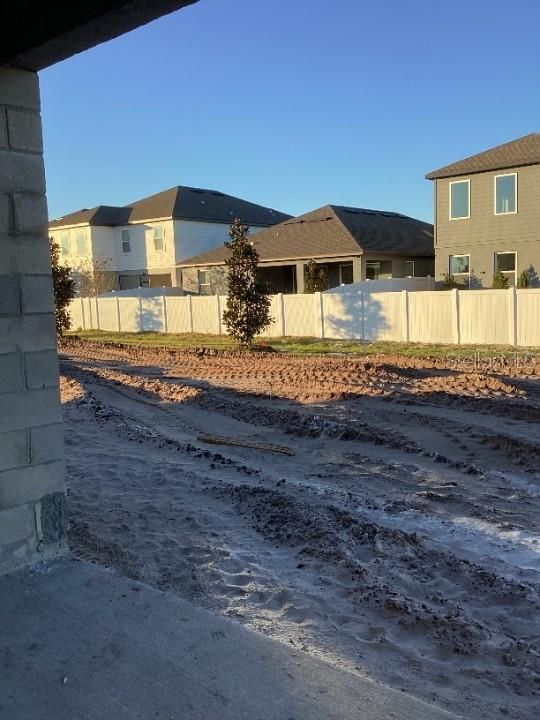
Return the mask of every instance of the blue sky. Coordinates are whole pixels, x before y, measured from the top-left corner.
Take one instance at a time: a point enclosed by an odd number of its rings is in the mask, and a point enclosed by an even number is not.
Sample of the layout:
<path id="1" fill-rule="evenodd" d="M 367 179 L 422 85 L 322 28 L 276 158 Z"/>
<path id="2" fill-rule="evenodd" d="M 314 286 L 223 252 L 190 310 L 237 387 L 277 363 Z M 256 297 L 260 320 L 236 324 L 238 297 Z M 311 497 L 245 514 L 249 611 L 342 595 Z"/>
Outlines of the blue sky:
<path id="1" fill-rule="evenodd" d="M 178 184 L 216 189 L 296 215 L 329 203 L 394 210 L 432 221 L 432 185 L 423 177 L 427 171 L 500 143 L 540 129 L 539 47 L 540 7 L 538 0 L 451 0 L 201 0 L 197 4 L 40 72 L 50 217 L 99 204 L 123 204 Z"/>

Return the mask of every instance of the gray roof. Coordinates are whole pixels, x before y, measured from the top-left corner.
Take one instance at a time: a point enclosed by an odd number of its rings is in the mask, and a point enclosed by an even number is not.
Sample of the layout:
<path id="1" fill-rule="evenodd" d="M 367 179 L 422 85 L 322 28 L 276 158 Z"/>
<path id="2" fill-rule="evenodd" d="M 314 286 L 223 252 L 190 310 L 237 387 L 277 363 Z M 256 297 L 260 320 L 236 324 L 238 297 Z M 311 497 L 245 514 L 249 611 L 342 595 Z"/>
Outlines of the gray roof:
<path id="1" fill-rule="evenodd" d="M 434 256 L 433 225 L 398 213 L 332 205 L 328 205 L 253 234 L 253 243 L 262 262 L 299 259 L 323 258 L 358 255 L 368 252 L 414 256 Z M 223 245 L 178 263 L 181 267 L 217 264 L 223 264 L 229 250 Z"/>
<path id="2" fill-rule="evenodd" d="M 278 223 L 291 217 L 290 215 L 213 190 L 195 188 L 184 186 L 177 186 L 134 202 L 122 207 L 100 206 L 90 209 L 86 208 L 49 222 L 50 228 L 87 223 L 91 225 L 114 226 L 160 218 L 179 219 L 212 222 L 230 223 L 236 218 L 240 218 L 246 224 L 266 227 Z"/>
<path id="3" fill-rule="evenodd" d="M 527 165 L 540 164 L 540 133 L 532 133 L 456 162 L 426 174 L 427 179 L 435 179 L 517 167 Z"/>

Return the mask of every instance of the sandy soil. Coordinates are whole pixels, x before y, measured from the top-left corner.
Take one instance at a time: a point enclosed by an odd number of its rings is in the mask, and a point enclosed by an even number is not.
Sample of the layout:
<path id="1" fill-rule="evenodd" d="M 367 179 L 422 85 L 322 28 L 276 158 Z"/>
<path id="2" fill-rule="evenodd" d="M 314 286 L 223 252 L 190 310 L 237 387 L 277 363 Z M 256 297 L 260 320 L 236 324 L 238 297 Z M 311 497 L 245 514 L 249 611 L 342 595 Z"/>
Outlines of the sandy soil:
<path id="1" fill-rule="evenodd" d="M 72 342 L 61 347 L 62 391 L 65 412 L 72 547 L 77 554 L 222 613 L 296 647 L 475 720 L 502 717 L 527 720 L 540 718 L 540 385 L 536 368 L 518 368 L 506 363 L 461 371 L 446 362 L 398 358 L 294 358 L 271 354 L 167 351 Z M 209 445 L 198 438 L 204 433 L 291 448 L 293 456 L 252 448 Z"/>

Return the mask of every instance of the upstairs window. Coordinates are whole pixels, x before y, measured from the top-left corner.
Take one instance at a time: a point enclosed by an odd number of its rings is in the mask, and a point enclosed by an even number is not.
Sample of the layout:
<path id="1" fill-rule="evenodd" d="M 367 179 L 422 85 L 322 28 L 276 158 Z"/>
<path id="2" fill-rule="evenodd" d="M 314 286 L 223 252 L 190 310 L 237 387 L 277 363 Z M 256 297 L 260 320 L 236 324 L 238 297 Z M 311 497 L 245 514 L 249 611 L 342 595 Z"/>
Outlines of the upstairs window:
<path id="1" fill-rule="evenodd" d="M 159 225 L 154 227 L 153 239 L 154 245 L 154 250 L 157 252 L 162 252 L 164 249 L 164 230 L 163 226 Z"/>
<path id="2" fill-rule="evenodd" d="M 495 214 L 515 214 L 517 211 L 517 173 L 500 175 L 495 176 Z"/>
<path id="3" fill-rule="evenodd" d="M 70 255 L 70 243 L 69 232 L 61 232 L 60 239 L 60 243 L 61 251 L 63 255 Z"/>
<path id="4" fill-rule="evenodd" d="M 496 252 L 495 255 L 495 272 L 499 271 L 503 273 L 515 273 L 516 267 L 516 252 Z"/>
<path id="5" fill-rule="evenodd" d="M 199 293 L 202 294 L 207 294 L 205 295 L 211 294 L 210 271 L 208 270 L 198 270 L 198 275 Z"/>
<path id="6" fill-rule="evenodd" d="M 122 229 L 121 233 L 122 241 L 122 247 L 123 253 L 131 253 L 130 229 Z"/>
<path id="7" fill-rule="evenodd" d="M 450 182 L 449 186 L 450 200 L 449 204 L 450 210 L 450 220 L 462 219 L 466 219 L 470 217 L 470 180 L 464 180 L 462 181 L 458 181 Z"/>
<path id="8" fill-rule="evenodd" d="M 87 234 L 85 229 L 81 229 L 76 231 L 76 254 L 81 257 L 85 256 L 87 253 Z"/>

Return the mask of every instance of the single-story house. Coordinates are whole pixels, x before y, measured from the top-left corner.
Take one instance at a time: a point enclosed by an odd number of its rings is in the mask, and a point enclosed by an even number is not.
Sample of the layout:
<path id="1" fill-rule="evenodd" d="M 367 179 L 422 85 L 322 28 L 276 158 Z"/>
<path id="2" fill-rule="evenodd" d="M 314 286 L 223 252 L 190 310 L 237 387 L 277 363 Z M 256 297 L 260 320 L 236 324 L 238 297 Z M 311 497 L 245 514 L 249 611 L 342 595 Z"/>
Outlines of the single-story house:
<path id="1" fill-rule="evenodd" d="M 253 234 L 252 241 L 260 256 L 260 279 L 271 292 L 300 293 L 304 291 L 305 264 L 312 259 L 325 267 L 329 287 L 370 279 L 382 279 L 391 277 L 426 276 L 434 274 L 433 225 L 395 212 L 330 205 L 325 206 Z M 228 254 L 227 248 L 223 245 L 177 263 L 177 284 L 181 284 L 186 292 L 197 294 L 223 294 L 226 288 L 226 273 L 225 260 Z"/>

